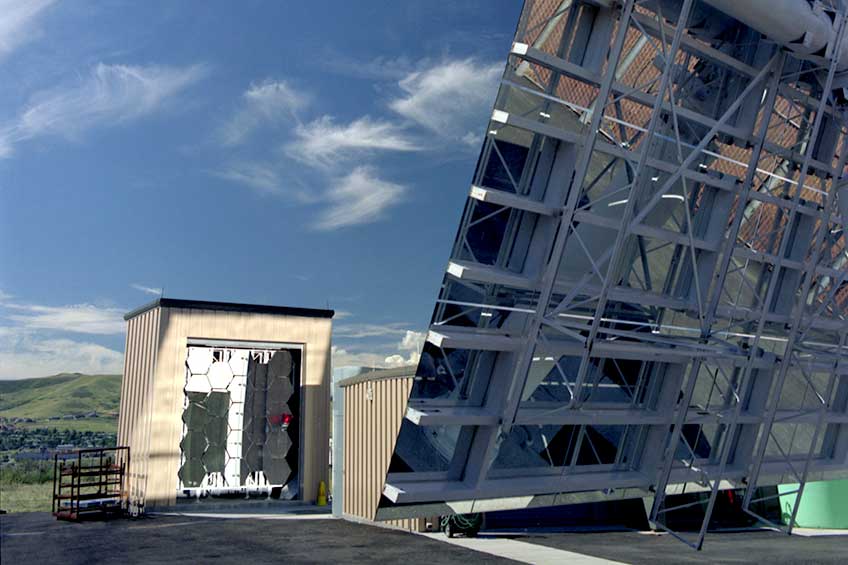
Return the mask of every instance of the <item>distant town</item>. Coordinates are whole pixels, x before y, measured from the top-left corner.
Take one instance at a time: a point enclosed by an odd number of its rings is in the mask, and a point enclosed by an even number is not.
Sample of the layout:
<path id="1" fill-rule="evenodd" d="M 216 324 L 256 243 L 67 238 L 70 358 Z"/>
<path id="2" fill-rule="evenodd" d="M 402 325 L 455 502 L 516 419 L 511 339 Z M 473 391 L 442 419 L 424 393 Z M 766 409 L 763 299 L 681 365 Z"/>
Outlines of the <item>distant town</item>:
<path id="1" fill-rule="evenodd" d="M 115 445 L 116 437 L 115 432 L 80 429 L 79 425 L 70 428 L 56 426 L 57 421 L 66 420 L 115 419 L 118 415 L 114 413 L 101 414 L 93 411 L 83 414 L 65 415 L 39 419 L 23 417 L 0 417 L 0 465 L 6 465 L 18 461 L 30 460 L 34 461 L 51 459 L 55 453 L 83 448 L 97 447 Z"/>

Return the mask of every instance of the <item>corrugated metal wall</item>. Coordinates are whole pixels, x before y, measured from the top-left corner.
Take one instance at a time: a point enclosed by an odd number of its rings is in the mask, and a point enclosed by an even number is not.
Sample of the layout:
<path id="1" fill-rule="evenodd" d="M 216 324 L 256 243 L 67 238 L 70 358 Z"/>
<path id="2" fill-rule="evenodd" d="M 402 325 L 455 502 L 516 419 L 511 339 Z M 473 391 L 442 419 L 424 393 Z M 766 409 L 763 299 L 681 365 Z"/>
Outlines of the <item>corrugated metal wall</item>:
<path id="1" fill-rule="evenodd" d="M 343 512 L 348 515 L 370 521 L 374 520 L 394 446 L 406 410 L 407 400 L 414 379 L 410 376 L 371 380 L 348 385 L 342 384 L 344 391 L 344 485 Z M 407 519 L 383 522 L 388 525 L 412 531 L 424 531 L 424 519 Z"/>
<path id="2" fill-rule="evenodd" d="M 119 445 L 131 447 L 128 485 L 131 504 L 143 504 L 148 476 L 151 420 L 153 399 L 154 372 L 160 337 L 160 309 L 156 308 L 133 318 L 128 321 L 126 344 L 120 403 L 117 441 Z"/>

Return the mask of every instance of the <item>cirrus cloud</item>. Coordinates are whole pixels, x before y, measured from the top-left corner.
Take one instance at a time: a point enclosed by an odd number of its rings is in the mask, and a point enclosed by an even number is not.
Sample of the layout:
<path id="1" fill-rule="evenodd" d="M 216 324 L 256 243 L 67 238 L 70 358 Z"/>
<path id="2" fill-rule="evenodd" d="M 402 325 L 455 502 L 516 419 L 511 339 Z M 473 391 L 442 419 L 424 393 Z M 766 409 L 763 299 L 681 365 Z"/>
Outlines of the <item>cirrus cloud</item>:
<path id="1" fill-rule="evenodd" d="M 39 35 L 37 24 L 44 13 L 51 5 L 55 4 L 55 0 L 0 0 L 0 59 L 6 57 L 23 44 Z"/>
<path id="2" fill-rule="evenodd" d="M 297 112 L 305 108 L 310 102 L 309 96 L 303 92 L 297 90 L 285 81 L 277 81 L 267 80 L 261 83 L 251 85 L 242 95 L 241 107 L 221 129 L 219 135 L 223 144 L 229 146 L 240 144 L 246 140 L 250 134 L 262 126 L 277 124 L 286 119 L 290 118 L 297 119 Z"/>
<path id="3" fill-rule="evenodd" d="M 409 74 L 398 83 L 404 94 L 390 103 L 389 107 L 398 114 L 419 125 L 453 141 L 476 145 L 479 141 L 477 133 L 485 122 L 486 115 L 491 109 L 503 68 L 503 63 L 483 63 L 472 58 L 443 62 Z"/>
<path id="4" fill-rule="evenodd" d="M 54 330 L 86 334 L 110 335 L 123 333 L 124 329 L 123 310 L 115 308 L 104 308 L 89 304 L 82 304 L 55 306 L 11 303 L 5 302 L 0 305 L 4 311 L 2 316 L 26 329 L 49 330 Z"/>
<path id="5" fill-rule="evenodd" d="M 407 187 L 378 178 L 373 168 L 362 166 L 355 168 L 350 174 L 334 182 L 325 195 L 328 204 L 322 211 L 315 225 L 316 229 L 327 231 L 355 225 L 372 223 L 382 218 L 386 210 L 401 201 L 408 191 Z"/>
<path id="6" fill-rule="evenodd" d="M 72 140 L 81 138 L 84 133 L 95 127 L 110 127 L 134 121 L 160 110 L 169 100 L 206 76 L 209 69 L 204 65 L 195 65 L 187 67 L 114 65 L 100 63 L 93 68 L 88 76 L 77 83 L 39 92 L 32 96 L 30 101 L 12 122 L 0 127 L 0 157 L 10 157 L 14 146 L 26 140 L 44 136 L 57 136 Z"/>
<path id="7" fill-rule="evenodd" d="M 421 149 L 401 126 L 392 122 L 364 116 L 347 124 L 338 124 L 331 116 L 323 116 L 305 125 L 298 125 L 294 132 L 295 139 L 284 146 L 284 151 L 288 156 L 314 167 L 330 167 L 344 160 L 364 154 L 369 154 L 378 151 L 409 152 Z"/>
<path id="8" fill-rule="evenodd" d="M 140 284 L 138 283 L 133 283 L 129 285 L 132 289 L 148 294 L 158 296 L 162 296 L 163 289 Z"/>

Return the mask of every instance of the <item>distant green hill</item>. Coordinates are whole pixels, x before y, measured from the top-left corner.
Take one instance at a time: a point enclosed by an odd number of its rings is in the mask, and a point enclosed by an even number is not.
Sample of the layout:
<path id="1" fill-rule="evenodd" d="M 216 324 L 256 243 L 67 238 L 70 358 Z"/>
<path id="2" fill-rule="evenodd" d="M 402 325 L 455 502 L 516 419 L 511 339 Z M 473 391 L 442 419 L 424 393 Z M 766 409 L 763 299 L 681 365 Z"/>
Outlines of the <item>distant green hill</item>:
<path id="1" fill-rule="evenodd" d="M 17 380 L 0 380 L 0 417 L 25 417 L 37 419 L 45 419 L 56 416 L 85 414 L 94 411 L 100 414 L 117 413 L 119 407 L 121 379 L 121 375 L 87 375 L 76 373 L 48 377 Z"/>

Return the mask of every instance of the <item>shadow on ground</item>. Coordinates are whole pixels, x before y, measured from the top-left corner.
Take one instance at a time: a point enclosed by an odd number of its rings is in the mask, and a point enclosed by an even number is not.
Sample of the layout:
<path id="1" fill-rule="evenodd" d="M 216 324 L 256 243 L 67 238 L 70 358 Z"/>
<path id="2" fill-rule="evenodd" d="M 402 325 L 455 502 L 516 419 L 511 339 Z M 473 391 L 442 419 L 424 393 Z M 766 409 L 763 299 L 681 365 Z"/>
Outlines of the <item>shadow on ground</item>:
<path id="1" fill-rule="evenodd" d="M 373 562 L 381 564 L 425 562 L 429 564 L 468 563 L 508 563 L 512 562 L 408 533 L 332 519 L 285 520 L 192 518 L 181 516 L 158 516 L 135 520 L 125 519 L 76 523 L 57 521 L 48 512 L 0 515 L 0 561 L 4 564 L 29 563 L 61 563 L 65 564 L 100 563 L 207 563 L 213 560 L 217 563 L 329 563 Z"/>
<path id="2" fill-rule="evenodd" d="M 514 539 L 526 542 L 579 553 L 591 556 L 638 565 L 656 565 L 698 563 L 765 563 L 769 565 L 810 563 L 823 564 L 848 564 L 848 535 L 803 537 L 796 535 L 790 536 L 774 531 L 761 530 L 711 533 L 707 534 L 702 551 L 695 551 L 669 535 L 632 532 L 534 533 Z"/>

